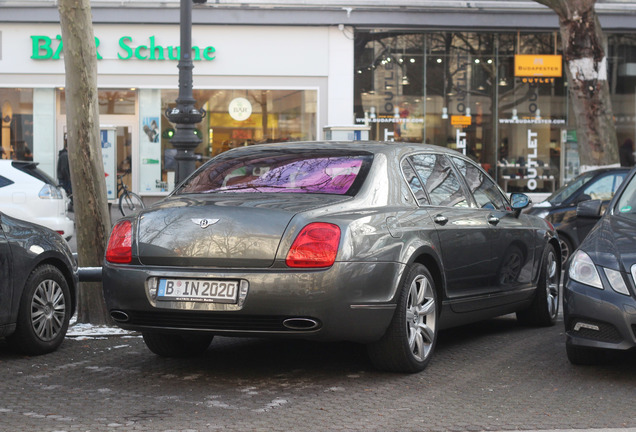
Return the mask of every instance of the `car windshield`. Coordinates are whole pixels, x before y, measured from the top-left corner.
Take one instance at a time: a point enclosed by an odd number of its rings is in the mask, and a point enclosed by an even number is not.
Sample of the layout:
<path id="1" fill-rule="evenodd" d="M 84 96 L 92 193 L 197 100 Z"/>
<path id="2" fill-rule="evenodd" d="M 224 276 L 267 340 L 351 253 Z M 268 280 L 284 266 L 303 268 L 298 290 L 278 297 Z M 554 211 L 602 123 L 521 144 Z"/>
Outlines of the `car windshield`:
<path id="1" fill-rule="evenodd" d="M 368 153 L 357 153 L 338 151 L 320 151 L 314 150 L 285 152 L 281 150 L 269 150 L 260 148 L 238 155 L 234 152 L 225 153 L 209 162 L 194 174 L 175 194 L 192 194 L 238 192 L 279 193 L 306 193 L 351 195 L 355 194 L 364 180 L 374 157 Z"/>
<path id="2" fill-rule="evenodd" d="M 570 197 L 579 189 L 584 185 L 588 183 L 595 175 L 593 172 L 588 172 L 580 175 L 576 177 L 568 183 L 562 188 L 558 190 L 546 199 L 553 205 L 559 205 Z"/>
<path id="3" fill-rule="evenodd" d="M 636 177 L 631 177 L 630 181 L 625 187 L 619 199 L 617 200 L 615 208 L 615 213 L 628 218 L 632 219 L 636 219 Z"/>

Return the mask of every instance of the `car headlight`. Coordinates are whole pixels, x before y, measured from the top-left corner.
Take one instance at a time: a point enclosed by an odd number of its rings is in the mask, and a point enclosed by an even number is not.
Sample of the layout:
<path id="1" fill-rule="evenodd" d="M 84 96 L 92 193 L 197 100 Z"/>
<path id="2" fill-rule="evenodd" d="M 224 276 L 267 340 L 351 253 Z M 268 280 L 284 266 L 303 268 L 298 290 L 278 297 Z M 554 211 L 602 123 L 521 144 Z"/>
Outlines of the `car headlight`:
<path id="1" fill-rule="evenodd" d="M 589 255 L 582 251 L 578 250 L 572 258 L 570 265 L 568 274 L 571 279 L 576 281 L 599 289 L 604 289 L 598 272 L 595 265 Z"/>
<path id="2" fill-rule="evenodd" d="M 629 296 L 630 294 L 628 290 L 623 277 L 621 273 L 618 271 L 606 268 L 603 268 L 605 274 L 609 282 L 612 289 L 618 293 Z"/>
<path id="3" fill-rule="evenodd" d="M 39 192 L 38 196 L 42 199 L 63 199 L 63 196 L 61 192 L 58 188 L 54 186 L 49 184 L 45 184 Z"/>

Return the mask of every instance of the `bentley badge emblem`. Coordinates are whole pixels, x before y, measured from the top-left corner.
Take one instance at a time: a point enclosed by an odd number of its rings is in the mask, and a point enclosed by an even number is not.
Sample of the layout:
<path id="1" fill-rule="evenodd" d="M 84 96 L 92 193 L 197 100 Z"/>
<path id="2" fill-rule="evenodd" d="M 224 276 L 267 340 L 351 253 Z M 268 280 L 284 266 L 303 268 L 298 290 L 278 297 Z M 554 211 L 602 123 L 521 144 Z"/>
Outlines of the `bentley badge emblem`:
<path id="1" fill-rule="evenodd" d="M 220 220 L 218 219 L 210 219 L 204 218 L 202 219 L 194 218 L 190 220 L 192 221 L 192 222 L 198 225 L 203 229 L 207 228 L 207 227 L 216 223 Z"/>

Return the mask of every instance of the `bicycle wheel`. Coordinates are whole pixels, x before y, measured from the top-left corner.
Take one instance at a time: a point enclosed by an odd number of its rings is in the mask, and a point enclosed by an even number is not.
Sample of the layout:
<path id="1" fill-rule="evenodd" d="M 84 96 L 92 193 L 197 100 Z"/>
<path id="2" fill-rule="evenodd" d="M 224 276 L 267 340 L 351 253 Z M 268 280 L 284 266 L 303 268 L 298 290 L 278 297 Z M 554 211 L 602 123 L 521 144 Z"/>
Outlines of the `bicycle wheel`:
<path id="1" fill-rule="evenodd" d="M 123 216 L 127 216 L 138 211 L 139 210 L 145 208 L 142 199 L 136 193 L 125 190 L 120 196 L 119 199 L 119 207 L 120 211 Z"/>

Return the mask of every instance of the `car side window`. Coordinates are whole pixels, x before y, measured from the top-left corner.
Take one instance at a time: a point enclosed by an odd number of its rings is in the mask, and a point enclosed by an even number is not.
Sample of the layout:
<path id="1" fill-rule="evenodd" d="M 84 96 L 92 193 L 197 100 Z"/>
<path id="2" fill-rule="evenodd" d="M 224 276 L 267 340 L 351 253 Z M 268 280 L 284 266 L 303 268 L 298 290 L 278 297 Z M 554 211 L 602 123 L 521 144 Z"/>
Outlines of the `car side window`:
<path id="1" fill-rule="evenodd" d="M 590 196 L 591 199 L 606 200 L 610 200 L 613 196 L 625 177 L 625 174 L 612 174 L 604 176 L 593 182 L 584 189 L 583 194 Z"/>
<path id="2" fill-rule="evenodd" d="M 469 200 L 464 191 L 459 180 L 452 168 L 449 161 L 443 155 L 435 154 L 419 154 L 411 157 L 411 161 L 417 173 L 425 185 L 425 189 L 429 196 L 431 204 L 440 206 L 463 207 L 469 207 Z"/>
<path id="3" fill-rule="evenodd" d="M 0 188 L 3 187 L 13 184 L 14 182 L 11 180 L 2 176 L 0 176 Z"/>
<path id="4" fill-rule="evenodd" d="M 402 170 L 406 180 L 409 186 L 417 200 L 420 205 L 429 204 L 428 198 L 424 190 L 424 187 L 421 182 L 410 163 L 407 159 L 404 159 L 402 163 Z"/>
<path id="5" fill-rule="evenodd" d="M 509 206 L 506 200 L 499 190 L 495 183 L 488 177 L 476 166 L 460 158 L 452 157 L 453 162 L 462 174 L 479 208 L 489 208 L 495 210 L 508 210 Z"/>

